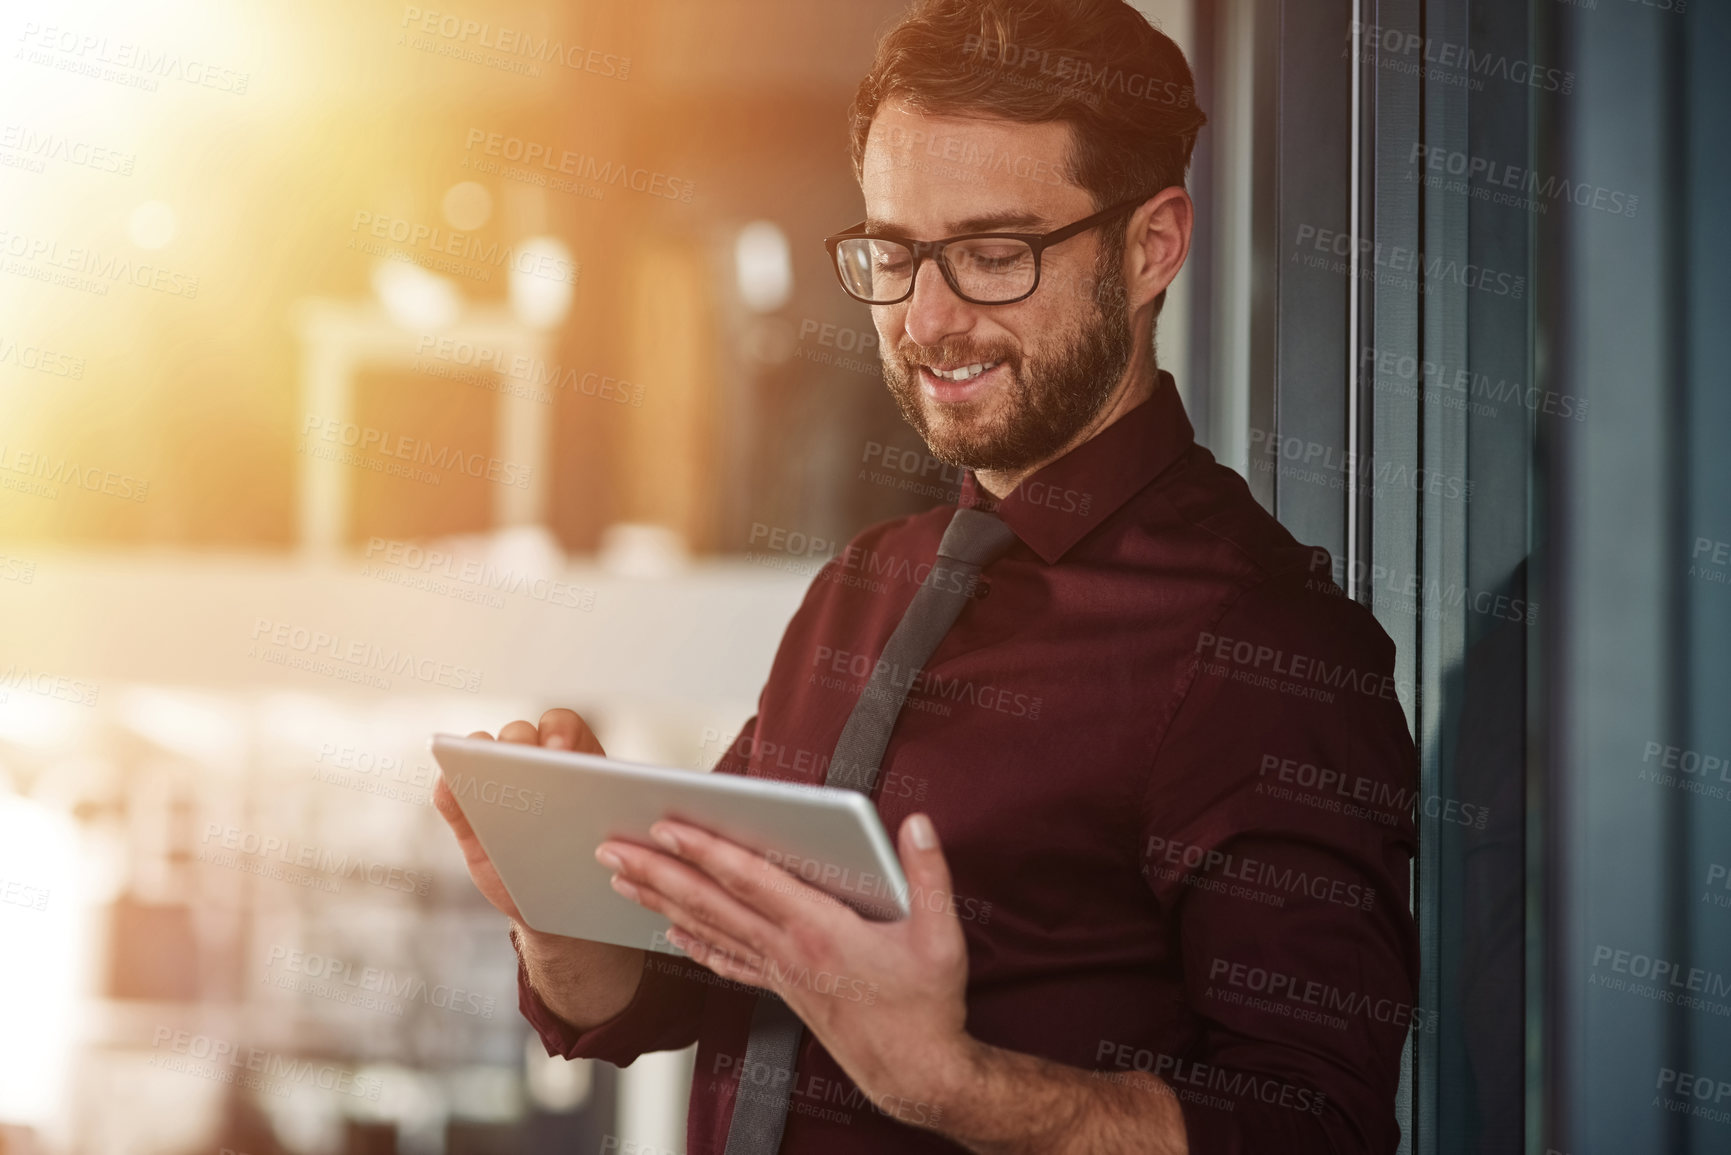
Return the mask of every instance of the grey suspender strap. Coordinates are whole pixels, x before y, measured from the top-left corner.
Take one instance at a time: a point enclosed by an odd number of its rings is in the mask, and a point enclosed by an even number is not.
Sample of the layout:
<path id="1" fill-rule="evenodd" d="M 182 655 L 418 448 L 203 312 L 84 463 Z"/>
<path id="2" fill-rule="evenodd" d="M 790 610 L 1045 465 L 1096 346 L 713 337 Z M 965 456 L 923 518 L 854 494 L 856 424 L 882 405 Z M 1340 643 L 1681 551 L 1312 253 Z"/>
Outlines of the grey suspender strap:
<path id="1" fill-rule="evenodd" d="M 826 784 L 871 793 L 893 728 L 915 678 L 977 589 L 981 569 L 1003 555 L 1015 539 L 1013 531 L 997 516 L 974 509 L 957 509 L 937 550 L 937 558 L 886 644 L 868 682 L 842 730 L 828 768 Z M 777 1155 L 783 1132 L 804 1023 L 777 995 L 766 991 L 759 995 L 753 1014 L 724 1155 Z"/>

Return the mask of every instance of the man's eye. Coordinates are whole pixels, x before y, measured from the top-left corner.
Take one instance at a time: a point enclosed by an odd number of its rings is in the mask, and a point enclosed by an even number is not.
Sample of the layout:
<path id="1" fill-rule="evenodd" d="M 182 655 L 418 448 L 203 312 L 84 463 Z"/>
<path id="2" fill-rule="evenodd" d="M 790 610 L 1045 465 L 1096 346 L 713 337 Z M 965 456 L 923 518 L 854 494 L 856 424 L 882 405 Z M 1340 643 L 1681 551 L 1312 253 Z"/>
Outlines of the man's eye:
<path id="1" fill-rule="evenodd" d="M 1027 261 L 1030 252 L 1023 246 L 993 246 L 967 249 L 961 256 L 964 263 L 979 271 L 990 272 L 1007 272 L 1015 269 Z"/>

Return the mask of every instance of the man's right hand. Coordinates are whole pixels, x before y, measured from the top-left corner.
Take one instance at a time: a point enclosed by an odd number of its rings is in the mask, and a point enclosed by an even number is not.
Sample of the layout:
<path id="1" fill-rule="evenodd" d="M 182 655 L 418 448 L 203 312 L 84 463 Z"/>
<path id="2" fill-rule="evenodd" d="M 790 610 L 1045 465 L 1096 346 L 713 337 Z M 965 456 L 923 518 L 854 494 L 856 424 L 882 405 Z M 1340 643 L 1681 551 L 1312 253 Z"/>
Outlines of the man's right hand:
<path id="1" fill-rule="evenodd" d="M 635 993 L 645 957 L 644 950 L 540 932 L 527 927 L 495 868 L 442 776 L 434 789 L 434 803 L 455 834 L 472 879 L 484 897 L 514 924 L 518 946 L 532 986 L 554 1013 L 580 1031 L 604 1022 L 623 1012 Z M 599 755 L 605 753 L 589 726 L 572 710 L 554 708 L 543 715 L 538 726 L 519 719 L 500 729 L 498 740 Z M 469 737 L 492 740 L 492 735 L 480 730 Z"/>

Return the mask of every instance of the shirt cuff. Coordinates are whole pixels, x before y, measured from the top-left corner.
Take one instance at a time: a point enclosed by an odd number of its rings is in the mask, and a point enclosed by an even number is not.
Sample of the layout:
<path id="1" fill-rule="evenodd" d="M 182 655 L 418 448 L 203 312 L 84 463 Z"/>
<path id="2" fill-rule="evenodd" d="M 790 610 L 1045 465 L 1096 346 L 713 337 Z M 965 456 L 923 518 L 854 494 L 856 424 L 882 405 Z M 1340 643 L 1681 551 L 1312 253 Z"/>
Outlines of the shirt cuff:
<path id="1" fill-rule="evenodd" d="M 692 972 L 703 969 L 687 960 L 647 950 L 636 993 L 626 1008 L 610 1020 L 581 1032 L 554 1013 L 530 984 L 520 951 L 518 957 L 519 1011 L 538 1034 L 549 1056 L 599 1059 L 623 1068 L 646 1052 L 680 1049 L 696 1040 L 705 986 Z"/>

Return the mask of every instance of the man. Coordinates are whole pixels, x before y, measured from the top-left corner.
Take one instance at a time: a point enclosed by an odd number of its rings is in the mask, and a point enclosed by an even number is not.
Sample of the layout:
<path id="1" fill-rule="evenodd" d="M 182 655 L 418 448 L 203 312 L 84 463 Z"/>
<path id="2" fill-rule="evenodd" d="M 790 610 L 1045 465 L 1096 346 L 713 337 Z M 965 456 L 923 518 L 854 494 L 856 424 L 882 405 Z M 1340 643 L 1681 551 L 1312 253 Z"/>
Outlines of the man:
<path id="1" fill-rule="evenodd" d="M 608 841 L 597 850 L 621 893 L 669 916 L 684 959 L 528 931 L 447 792 L 439 795 L 481 890 L 514 921 L 523 1009 L 552 1054 L 628 1063 L 644 1052 L 700 1043 L 687 1128 L 691 1155 L 726 1152 L 1393 1152 L 1399 1142 L 1393 1104 L 1418 962 L 1407 902 L 1416 760 L 1392 679 L 1393 647 L 1368 614 L 1327 581 L 1328 555 L 1298 545 L 1194 439 L 1171 376 L 1154 365 L 1154 318 L 1188 251 L 1193 208 L 1181 185 L 1201 117 L 1181 53 L 1121 0 L 930 0 L 888 33 L 853 108 L 853 146 L 868 220 L 829 241 L 845 290 L 872 305 L 890 390 L 937 457 L 967 467 L 960 504 L 868 529 L 822 571 L 788 627 L 758 708 L 716 771 L 867 788 L 897 842 L 914 900 L 911 920 L 876 924 L 742 848 L 684 824 L 658 823 L 659 850 Z M 502 729 L 500 739 L 600 752 L 582 719 L 561 709 Z M 922 582 L 959 588 L 950 621 L 932 624 Z M 976 531 L 997 544 L 971 561 L 955 560 Z M 912 659 L 905 635 L 931 635 Z"/>

